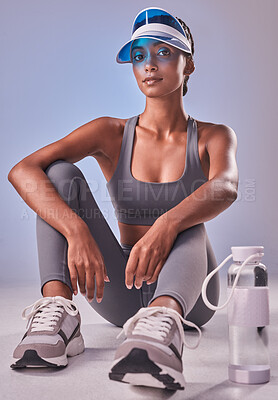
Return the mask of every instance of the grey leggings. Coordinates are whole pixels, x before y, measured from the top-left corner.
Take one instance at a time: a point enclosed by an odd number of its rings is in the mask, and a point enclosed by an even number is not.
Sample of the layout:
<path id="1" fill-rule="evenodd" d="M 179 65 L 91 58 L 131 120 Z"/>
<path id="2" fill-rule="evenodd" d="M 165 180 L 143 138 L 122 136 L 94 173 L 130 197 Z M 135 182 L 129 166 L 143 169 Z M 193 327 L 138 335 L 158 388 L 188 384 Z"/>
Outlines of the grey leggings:
<path id="1" fill-rule="evenodd" d="M 181 305 L 183 312 L 183 317 L 199 326 L 204 325 L 215 313 L 204 304 L 200 293 L 203 282 L 208 273 L 216 267 L 217 263 L 203 223 L 198 224 L 179 233 L 156 281 L 148 286 L 144 280 L 141 289 L 128 289 L 125 285 L 125 268 L 132 246 L 121 245 L 118 241 L 99 208 L 83 174 L 77 166 L 67 161 L 58 160 L 48 166 L 45 172 L 57 191 L 63 199 L 87 224 L 91 233 L 98 245 L 103 256 L 110 282 L 105 283 L 103 298 L 100 304 L 96 302 L 96 287 L 94 300 L 90 304 L 96 312 L 114 325 L 122 327 L 126 320 L 132 316 L 142 307 L 147 307 L 157 296 L 168 295 L 176 299 Z M 56 280 L 64 282 L 73 292 L 67 262 L 67 250 L 68 246 L 66 238 L 59 232 L 37 215 L 36 220 L 37 248 L 41 282 L 41 293 L 43 294 L 43 286 L 47 281 Z M 219 296 L 219 276 L 217 272 L 209 283 L 207 290 L 208 299 L 213 304 L 218 304 Z M 184 329 L 189 328 L 183 324 Z"/>

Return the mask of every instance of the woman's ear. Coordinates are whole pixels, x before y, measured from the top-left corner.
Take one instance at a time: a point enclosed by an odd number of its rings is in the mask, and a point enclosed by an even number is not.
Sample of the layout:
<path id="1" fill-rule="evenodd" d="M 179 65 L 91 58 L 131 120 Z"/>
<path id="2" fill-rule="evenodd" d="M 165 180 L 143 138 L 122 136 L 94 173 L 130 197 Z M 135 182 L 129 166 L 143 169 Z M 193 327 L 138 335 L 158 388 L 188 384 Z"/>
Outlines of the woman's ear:
<path id="1" fill-rule="evenodd" d="M 185 57 L 186 63 L 186 65 L 184 69 L 184 75 L 188 75 L 192 74 L 195 69 L 195 67 L 193 59 L 190 57 Z"/>

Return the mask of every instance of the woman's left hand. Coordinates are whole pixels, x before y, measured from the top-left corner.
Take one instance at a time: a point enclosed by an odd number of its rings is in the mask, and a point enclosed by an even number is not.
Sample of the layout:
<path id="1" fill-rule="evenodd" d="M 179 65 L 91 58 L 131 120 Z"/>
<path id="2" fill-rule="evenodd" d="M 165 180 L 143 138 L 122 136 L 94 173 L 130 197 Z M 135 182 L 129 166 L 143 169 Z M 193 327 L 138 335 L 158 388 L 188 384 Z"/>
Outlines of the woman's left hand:
<path id="1" fill-rule="evenodd" d="M 136 242 L 131 251 L 126 266 L 125 274 L 126 280 L 125 284 L 130 289 L 132 288 L 134 275 L 135 277 L 135 286 L 138 290 L 141 287 L 144 280 L 149 284 L 155 282 L 171 250 L 178 233 L 174 225 L 167 220 L 164 215 L 164 218 L 159 217 L 142 238 Z"/>

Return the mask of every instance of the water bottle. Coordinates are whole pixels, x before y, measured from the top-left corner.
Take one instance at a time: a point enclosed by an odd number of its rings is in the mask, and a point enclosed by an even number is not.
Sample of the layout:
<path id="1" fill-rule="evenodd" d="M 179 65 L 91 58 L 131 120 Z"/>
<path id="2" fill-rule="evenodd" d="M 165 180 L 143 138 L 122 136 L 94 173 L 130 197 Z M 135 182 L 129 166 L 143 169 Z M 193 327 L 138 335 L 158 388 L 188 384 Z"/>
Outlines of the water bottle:
<path id="1" fill-rule="evenodd" d="M 266 266 L 260 262 L 263 255 L 264 246 L 238 246 L 236 247 L 231 247 L 232 253 L 214 270 L 205 278 L 202 288 L 202 296 L 205 303 L 210 309 L 216 310 L 228 306 L 229 356 L 228 376 L 231 381 L 239 383 L 252 384 L 259 384 L 268 382 L 270 379 L 270 371 L 268 345 L 269 303 L 268 274 Z M 211 277 L 233 256 L 233 262 L 228 270 L 228 289 L 227 287 L 228 300 L 221 306 L 215 306 L 210 303 L 206 296 L 206 288 Z"/>
<path id="2" fill-rule="evenodd" d="M 233 296 L 229 304 L 228 309 L 229 341 L 229 353 L 230 357 L 228 370 L 230 380 L 235 382 L 252 384 L 257 383 L 264 383 L 270 381 L 270 372 L 268 346 L 269 302 L 268 276 L 266 266 L 260 262 L 263 254 L 263 246 L 241 246 L 237 247 L 231 247 L 233 258 L 233 262 L 228 270 L 228 297 L 230 294 L 238 272 L 244 261 L 250 256 L 252 256 L 249 260 L 240 274 L 235 287 Z"/>

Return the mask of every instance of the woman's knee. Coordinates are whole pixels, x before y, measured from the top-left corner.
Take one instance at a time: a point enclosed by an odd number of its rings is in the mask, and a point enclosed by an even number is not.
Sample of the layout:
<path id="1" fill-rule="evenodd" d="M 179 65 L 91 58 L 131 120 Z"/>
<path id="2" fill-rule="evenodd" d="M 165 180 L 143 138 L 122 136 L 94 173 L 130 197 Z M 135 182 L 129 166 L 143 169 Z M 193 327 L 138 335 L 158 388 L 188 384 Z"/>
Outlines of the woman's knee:
<path id="1" fill-rule="evenodd" d="M 80 169 L 75 165 L 67 161 L 63 160 L 57 160 L 50 164 L 45 171 L 47 176 L 53 185 L 64 200 L 69 198 L 68 197 L 71 191 L 72 195 L 76 197 L 80 191 L 78 187 L 81 181 L 85 180 L 84 176 Z"/>
<path id="2" fill-rule="evenodd" d="M 78 167 L 72 163 L 69 162 L 64 160 L 56 160 L 56 161 L 52 163 L 46 168 L 45 172 L 48 177 L 51 181 L 54 181 L 64 179 L 72 179 L 76 176 L 78 176 L 82 175 L 82 173 Z"/>
<path id="3" fill-rule="evenodd" d="M 177 236 L 176 241 L 181 244 L 187 243 L 188 246 L 191 246 L 193 244 L 198 247 L 199 245 L 200 247 L 200 243 L 205 244 L 206 236 L 206 229 L 204 223 L 200 223 L 200 224 L 195 225 L 180 232 Z"/>

